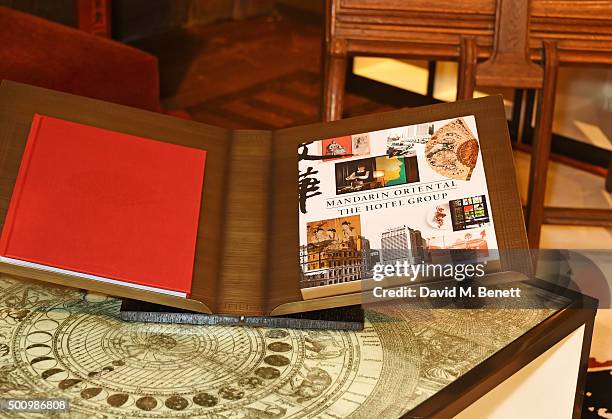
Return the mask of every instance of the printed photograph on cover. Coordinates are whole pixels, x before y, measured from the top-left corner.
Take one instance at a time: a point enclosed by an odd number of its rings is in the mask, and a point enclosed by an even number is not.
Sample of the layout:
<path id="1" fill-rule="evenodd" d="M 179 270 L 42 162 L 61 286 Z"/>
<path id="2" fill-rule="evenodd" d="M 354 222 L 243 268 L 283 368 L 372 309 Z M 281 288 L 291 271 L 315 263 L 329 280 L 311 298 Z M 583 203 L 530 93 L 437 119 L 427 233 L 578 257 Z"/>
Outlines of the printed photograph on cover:
<path id="1" fill-rule="evenodd" d="M 458 118 L 400 127 L 330 139 L 315 140 L 301 144 L 297 151 L 299 156 L 298 171 L 299 219 L 301 282 L 302 294 L 305 299 L 360 291 L 361 281 L 372 279 L 375 265 L 399 262 L 411 264 L 437 263 L 447 259 L 454 261 L 458 255 L 467 255 L 477 251 L 479 259 L 497 257 L 497 252 L 487 252 L 497 247 L 493 216 L 490 210 L 486 178 L 482 161 L 475 118 L 469 115 Z M 367 154 L 354 153 L 359 138 L 367 143 Z M 340 150 L 337 146 L 345 150 L 346 154 L 330 158 L 332 150 Z"/>
<path id="2" fill-rule="evenodd" d="M 410 156 L 415 154 L 414 147 L 415 143 L 424 144 L 430 140 L 433 133 L 434 127 L 430 122 L 426 124 L 420 124 L 404 127 L 396 133 L 387 137 L 386 143 L 387 147 L 387 151 L 386 154 L 391 157 L 396 156 Z"/>
<path id="3" fill-rule="evenodd" d="M 364 156 L 368 155 L 370 151 L 369 138 L 368 132 L 364 134 L 352 135 L 333 138 L 320 141 L 321 145 L 321 155 L 326 160 L 345 158 L 355 156 Z"/>
<path id="4" fill-rule="evenodd" d="M 362 155 L 362 156 L 370 154 L 370 142 L 368 132 L 363 134 L 352 135 L 352 147 L 354 155 Z"/>
<path id="5" fill-rule="evenodd" d="M 366 190 L 412 183 L 419 181 L 419 173 L 416 155 L 411 157 L 394 157 L 382 156 L 363 159 L 346 161 L 335 165 L 336 190 L 336 194 L 343 194 L 362 191 Z"/>
<path id="6" fill-rule="evenodd" d="M 477 140 L 467 126 L 463 118 L 458 118 L 435 131 L 432 137 L 426 144 L 425 149 L 425 153 L 428 164 L 438 173 L 445 177 L 454 179 L 465 180 L 469 180 L 475 167 L 479 154 L 479 145 Z"/>
<path id="7" fill-rule="evenodd" d="M 480 196 L 468 197 L 449 201 L 450 212 L 452 219 L 452 226 L 454 231 L 463 230 L 476 227 L 486 224 L 490 221 L 488 209 L 486 203 L 486 195 L 478 195 Z"/>
<path id="8" fill-rule="evenodd" d="M 364 273 L 369 267 L 363 264 L 363 252 L 369 249 L 368 240 L 361 235 L 360 216 L 349 216 L 332 219 L 309 222 L 307 226 L 308 234 L 308 240 L 300 255 L 302 264 L 305 268 L 301 283 L 302 288 L 325 285 L 343 283 L 362 279 Z"/>
<path id="9" fill-rule="evenodd" d="M 444 264 L 469 260 L 472 262 L 487 262 L 490 258 L 488 238 L 491 229 L 486 227 L 460 232 L 455 232 L 436 237 L 432 237 L 427 240 L 427 247 L 429 254 L 429 263 L 436 264 Z"/>

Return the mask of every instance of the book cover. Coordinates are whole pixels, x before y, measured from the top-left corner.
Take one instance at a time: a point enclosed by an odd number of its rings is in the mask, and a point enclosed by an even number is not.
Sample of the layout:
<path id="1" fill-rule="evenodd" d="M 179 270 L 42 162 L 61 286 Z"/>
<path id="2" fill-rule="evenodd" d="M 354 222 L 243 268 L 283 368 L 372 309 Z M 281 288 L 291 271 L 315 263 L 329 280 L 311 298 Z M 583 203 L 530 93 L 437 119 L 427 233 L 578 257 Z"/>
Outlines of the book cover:
<path id="1" fill-rule="evenodd" d="M 0 252 L 3 261 L 46 270 L 73 274 L 87 278 L 155 291 L 183 297 L 190 294 L 206 155 L 204 151 L 116 132 L 36 114 L 32 123 L 0 240 Z"/>
<path id="2" fill-rule="evenodd" d="M 298 148 L 300 189 L 299 193 L 300 263 L 302 273 L 300 285 L 305 299 L 360 292 L 363 286 L 361 281 L 373 278 L 377 269 L 386 265 L 406 267 L 416 272 L 430 266 L 452 263 L 458 252 L 477 256 L 472 262 L 488 262 L 499 254 L 487 251 L 498 247 L 489 200 L 486 178 L 481 156 L 475 117 L 469 116 L 386 129 L 343 137 L 306 142 Z"/>

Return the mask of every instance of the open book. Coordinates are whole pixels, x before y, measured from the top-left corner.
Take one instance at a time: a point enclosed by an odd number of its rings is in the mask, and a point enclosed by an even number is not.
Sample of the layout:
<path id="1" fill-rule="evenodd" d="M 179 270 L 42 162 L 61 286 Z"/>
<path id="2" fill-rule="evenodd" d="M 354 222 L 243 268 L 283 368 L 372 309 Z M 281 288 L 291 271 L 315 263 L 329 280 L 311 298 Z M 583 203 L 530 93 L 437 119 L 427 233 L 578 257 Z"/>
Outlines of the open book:
<path id="1" fill-rule="evenodd" d="M 276 315 L 356 304 L 382 265 L 396 263 L 414 266 L 432 261 L 446 250 L 478 250 L 490 270 L 531 273 L 530 259 L 503 251 L 528 248 L 502 101 L 500 96 L 398 111 L 274 131 L 229 130 L 131 108 L 5 81 L 0 88 L 0 175 L 1 196 L 0 221 L 4 231 L 15 229 L 11 236 L 3 232 L 4 249 L 0 259 L 0 272 L 206 313 L 247 316 Z M 33 223 L 14 229 L 23 203 L 15 203 L 23 190 L 23 160 L 36 114 L 93 132 L 113 133 L 127 141 L 137 138 L 149 145 L 171 147 L 150 161 L 158 170 L 141 170 L 140 176 L 159 176 L 150 182 L 158 207 L 148 209 L 146 222 L 124 234 L 131 247 L 121 246 L 121 266 L 113 266 L 112 253 L 92 244 L 91 233 L 104 236 L 104 228 L 75 223 L 61 209 L 61 201 L 49 207 L 64 227 L 76 226 L 68 235 L 58 228 L 42 245 L 32 246 Z M 118 209 L 113 192 L 127 181 L 123 178 L 101 194 L 87 190 L 91 212 L 104 215 L 103 208 Z M 44 232 L 47 213 L 30 206 L 30 214 L 22 220 L 37 220 Z M 137 199 L 124 216 L 135 220 L 144 209 Z M 175 159 L 169 171 L 164 161 L 174 150 L 185 151 L 186 155 Z M 160 235 L 160 224 L 173 224 L 181 233 Z M 141 200 L 148 196 L 145 190 L 127 187 L 126 195 L 139 191 Z M 17 244 L 19 239 L 28 244 L 28 255 Z M 57 168 L 69 178 L 68 167 Z M 165 195 L 181 191 L 169 200 Z M 102 243 L 114 243 L 107 236 Z M 43 152 L 37 158 L 47 161 Z"/>

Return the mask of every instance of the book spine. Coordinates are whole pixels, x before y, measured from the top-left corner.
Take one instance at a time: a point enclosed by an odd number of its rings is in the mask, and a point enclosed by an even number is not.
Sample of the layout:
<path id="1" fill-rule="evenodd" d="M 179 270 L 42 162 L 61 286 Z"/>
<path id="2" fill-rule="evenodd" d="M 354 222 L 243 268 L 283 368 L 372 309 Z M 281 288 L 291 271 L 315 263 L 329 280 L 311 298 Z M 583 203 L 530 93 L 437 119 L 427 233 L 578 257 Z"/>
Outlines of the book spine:
<path id="1" fill-rule="evenodd" d="M 36 142 L 44 117 L 38 114 L 34 114 L 33 120 L 27 140 L 16 180 L 2 231 L 0 238 L 0 255 L 7 256 L 11 235 L 17 214 L 22 190 L 28 173 L 29 164 L 32 157 Z"/>
<path id="2" fill-rule="evenodd" d="M 222 247 L 222 263 L 217 295 L 216 314 L 241 315 L 264 315 L 265 281 L 265 274 L 267 270 L 269 190 L 271 143 L 271 133 L 266 131 L 235 131 L 233 135 L 227 175 L 224 232 Z"/>

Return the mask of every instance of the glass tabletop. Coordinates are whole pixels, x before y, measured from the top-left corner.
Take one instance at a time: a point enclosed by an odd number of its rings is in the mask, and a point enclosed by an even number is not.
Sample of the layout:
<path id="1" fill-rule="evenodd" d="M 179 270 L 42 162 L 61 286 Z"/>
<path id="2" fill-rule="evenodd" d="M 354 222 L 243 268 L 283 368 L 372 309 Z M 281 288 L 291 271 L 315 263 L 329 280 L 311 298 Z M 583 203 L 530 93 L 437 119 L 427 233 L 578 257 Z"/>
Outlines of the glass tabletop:
<path id="1" fill-rule="evenodd" d="M 0 391 L 5 398 L 63 398 L 70 402 L 70 416 L 107 417 L 255 417 L 278 418 L 301 417 L 394 417 L 411 410 L 566 305 L 568 300 L 524 284 L 528 297 L 547 302 L 539 308 L 527 309 L 498 308 L 460 309 L 452 307 L 436 308 L 396 305 L 367 310 L 364 330 L 360 332 L 253 328 L 237 326 L 203 326 L 131 323 L 119 319 L 120 299 L 18 280 L 3 276 L 0 280 Z"/>

